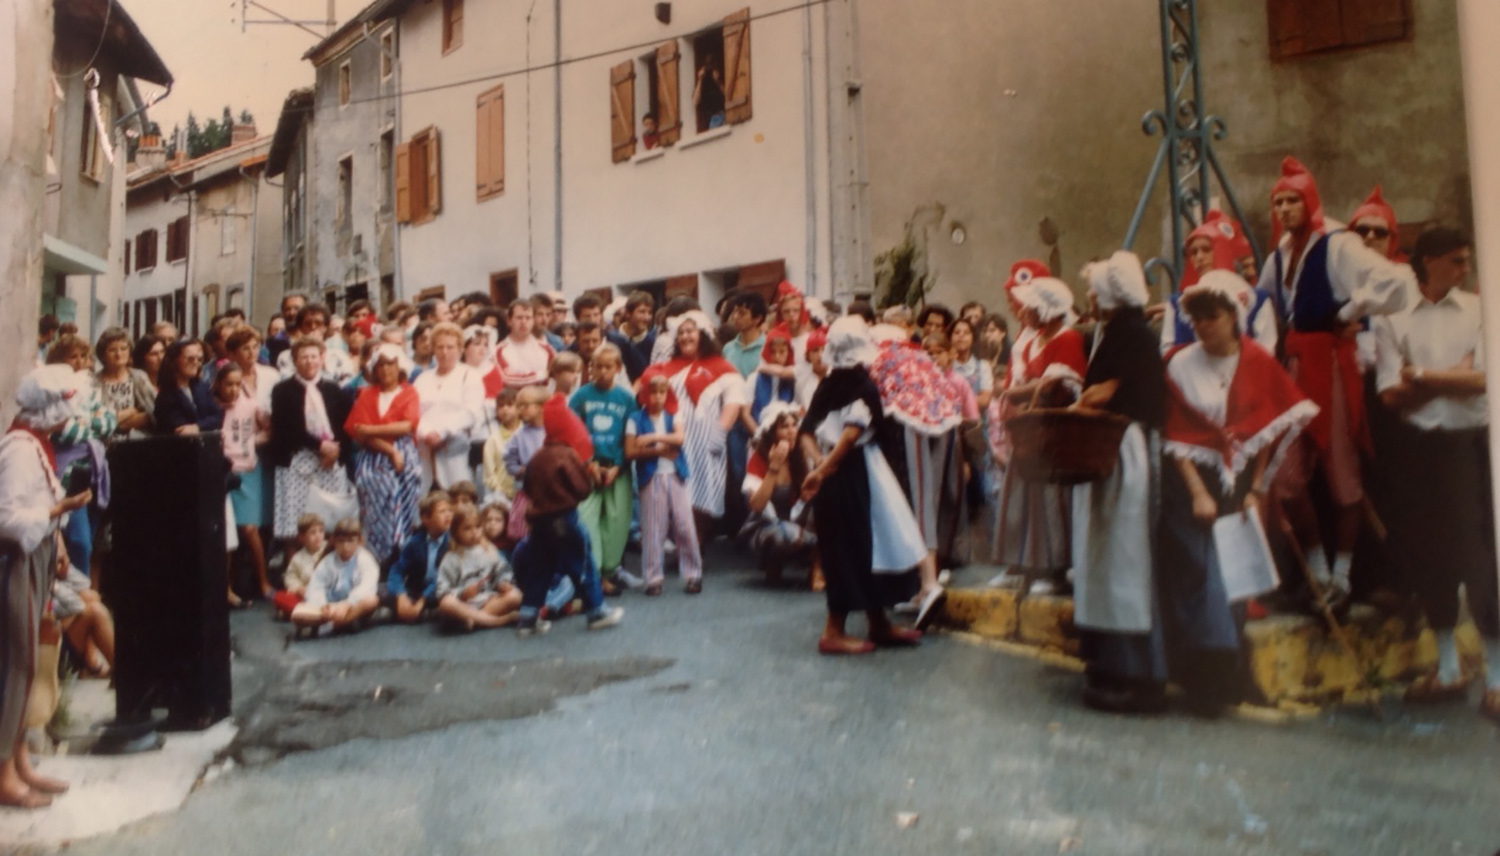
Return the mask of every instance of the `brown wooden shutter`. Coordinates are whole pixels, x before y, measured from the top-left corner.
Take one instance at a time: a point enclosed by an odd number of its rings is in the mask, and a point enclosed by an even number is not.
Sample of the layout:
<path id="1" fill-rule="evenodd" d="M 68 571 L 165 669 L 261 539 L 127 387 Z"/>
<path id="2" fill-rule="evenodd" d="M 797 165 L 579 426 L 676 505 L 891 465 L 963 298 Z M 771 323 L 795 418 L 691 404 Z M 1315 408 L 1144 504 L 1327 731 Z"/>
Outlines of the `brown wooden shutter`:
<path id="1" fill-rule="evenodd" d="M 725 123 L 730 124 L 739 124 L 752 118 L 751 88 L 750 19 L 749 9 L 745 8 L 731 14 L 724 19 L 723 30 L 725 73 Z"/>
<path id="2" fill-rule="evenodd" d="M 129 274 L 131 271 L 132 242 L 128 240 L 124 242 L 124 262 L 123 266 L 125 274 Z"/>
<path id="3" fill-rule="evenodd" d="M 445 0 L 443 12 L 442 43 L 442 52 L 447 53 L 463 45 L 463 0 Z"/>
<path id="4" fill-rule="evenodd" d="M 1341 0 L 1342 36 L 1345 47 L 1408 39 L 1412 30 L 1411 0 Z"/>
<path id="5" fill-rule="evenodd" d="M 180 226 L 179 251 L 181 258 L 186 258 L 190 251 L 190 219 L 185 216 L 179 220 Z"/>
<path id="6" fill-rule="evenodd" d="M 397 223 L 410 223 L 413 218 L 413 211 L 411 193 L 411 180 L 410 143 L 398 143 L 394 149 L 395 214 Z"/>
<path id="7" fill-rule="evenodd" d="M 664 296 L 666 300 L 679 296 L 686 296 L 697 299 L 698 293 L 699 278 L 697 274 L 688 274 L 666 278 L 664 285 Z"/>
<path id="8" fill-rule="evenodd" d="M 628 60 L 613 67 L 610 73 L 611 103 L 611 115 L 613 162 L 617 163 L 630 159 L 635 153 L 634 90 L 635 74 L 633 61 Z"/>
<path id="9" fill-rule="evenodd" d="M 501 85 L 478 96 L 476 122 L 476 190 L 478 199 L 483 200 L 502 193 L 504 189 L 504 93 Z"/>
<path id="10" fill-rule="evenodd" d="M 425 214 L 429 218 L 436 216 L 441 211 L 441 165 L 439 139 L 439 133 L 436 127 L 430 127 L 423 133 L 427 135 L 426 154 L 426 165 L 427 177 Z"/>
<path id="11" fill-rule="evenodd" d="M 1269 0 L 1267 5 L 1270 36 L 1270 50 L 1272 59 L 1283 59 L 1338 47 L 1343 41 L 1340 7 L 1341 0 Z"/>
<path id="12" fill-rule="evenodd" d="M 682 126 L 680 114 L 679 73 L 680 54 L 677 40 L 672 40 L 657 47 L 655 60 L 657 69 L 657 114 L 658 144 L 663 147 L 672 145 L 680 139 Z"/>

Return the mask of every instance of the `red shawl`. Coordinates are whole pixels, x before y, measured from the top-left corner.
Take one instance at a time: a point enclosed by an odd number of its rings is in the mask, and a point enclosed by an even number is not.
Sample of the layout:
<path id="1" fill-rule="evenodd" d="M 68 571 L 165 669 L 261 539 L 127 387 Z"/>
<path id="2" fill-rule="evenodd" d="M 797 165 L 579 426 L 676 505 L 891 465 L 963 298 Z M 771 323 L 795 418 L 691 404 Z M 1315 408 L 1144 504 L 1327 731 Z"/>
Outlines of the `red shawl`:
<path id="1" fill-rule="evenodd" d="M 1034 381 L 1041 378 L 1048 366 L 1058 362 L 1075 371 L 1081 380 L 1087 370 L 1087 359 L 1084 351 L 1082 335 L 1074 328 L 1069 327 L 1060 331 L 1027 363 L 1026 372 L 1028 378 Z"/>
<path id="2" fill-rule="evenodd" d="M 345 431 L 352 433 L 353 426 L 360 425 L 378 426 L 409 420 L 415 435 L 420 415 L 419 396 L 409 383 L 402 382 L 383 418 L 379 412 L 379 386 L 368 385 L 360 389 L 344 424 Z"/>
<path id="3" fill-rule="evenodd" d="M 688 372 L 683 383 L 694 406 L 698 403 L 704 391 L 723 375 L 736 373 L 736 369 L 727 359 L 717 356 L 700 359 L 674 357 L 666 362 L 650 366 L 643 372 L 639 381 L 637 397 L 639 403 L 644 407 L 649 389 L 649 382 L 655 375 L 670 379 L 686 369 Z M 676 393 L 669 390 L 665 411 L 675 414 L 677 410 Z"/>
<path id="4" fill-rule="evenodd" d="M 1219 468 L 1224 488 L 1229 489 L 1247 464 L 1264 448 L 1271 444 L 1276 450 L 1265 474 L 1267 482 L 1279 464 L 1285 442 L 1295 436 L 1317 413 L 1316 406 L 1305 398 L 1275 358 L 1247 336 L 1242 336 L 1240 358 L 1228 390 L 1224 427 L 1217 426 L 1192 406 L 1168 374 L 1167 380 L 1168 404 L 1165 428 L 1165 451 L 1172 456 Z M 1171 350 L 1167 359 L 1168 365 L 1181 351 L 1193 346 L 1187 345 Z"/>

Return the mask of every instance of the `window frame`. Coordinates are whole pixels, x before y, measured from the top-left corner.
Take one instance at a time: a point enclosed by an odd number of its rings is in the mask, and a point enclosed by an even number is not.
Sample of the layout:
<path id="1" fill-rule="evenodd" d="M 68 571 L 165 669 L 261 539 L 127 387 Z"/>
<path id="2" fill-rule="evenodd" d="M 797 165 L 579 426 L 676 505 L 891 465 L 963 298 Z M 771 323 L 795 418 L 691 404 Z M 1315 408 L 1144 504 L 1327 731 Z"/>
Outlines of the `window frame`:
<path id="1" fill-rule="evenodd" d="M 441 41 L 442 55 L 446 56 L 463 46 L 464 0 L 443 0 L 441 12 Z"/>
<path id="2" fill-rule="evenodd" d="M 395 27 L 389 27 L 379 36 L 378 45 L 380 52 L 380 78 L 382 82 L 388 80 L 394 75 L 396 51 L 395 40 Z"/>
<path id="3" fill-rule="evenodd" d="M 174 264 L 187 261 L 190 250 L 190 235 L 191 227 L 188 215 L 182 215 L 171 222 L 168 227 L 166 258 L 167 264 Z"/>
<path id="4" fill-rule="evenodd" d="M 337 81 L 339 104 L 340 110 L 348 107 L 352 99 L 352 72 L 350 59 L 345 59 L 339 64 Z"/>

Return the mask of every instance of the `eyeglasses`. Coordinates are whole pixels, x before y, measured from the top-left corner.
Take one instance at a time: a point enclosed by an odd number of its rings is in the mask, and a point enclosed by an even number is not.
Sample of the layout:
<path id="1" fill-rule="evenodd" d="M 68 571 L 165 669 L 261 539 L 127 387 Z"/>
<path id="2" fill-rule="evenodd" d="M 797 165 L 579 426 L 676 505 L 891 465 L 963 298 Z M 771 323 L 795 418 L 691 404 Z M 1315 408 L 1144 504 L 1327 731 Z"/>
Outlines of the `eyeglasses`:
<path id="1" fill-rule="evenodd" d="M 1389 237 L 1390 231 L 1388 228 L 1378 226 L 1362 225 L 1352 226 L 1352 230 L 1361 236 L 1366 238 L 1370 237 L 1385 238 Z"/>

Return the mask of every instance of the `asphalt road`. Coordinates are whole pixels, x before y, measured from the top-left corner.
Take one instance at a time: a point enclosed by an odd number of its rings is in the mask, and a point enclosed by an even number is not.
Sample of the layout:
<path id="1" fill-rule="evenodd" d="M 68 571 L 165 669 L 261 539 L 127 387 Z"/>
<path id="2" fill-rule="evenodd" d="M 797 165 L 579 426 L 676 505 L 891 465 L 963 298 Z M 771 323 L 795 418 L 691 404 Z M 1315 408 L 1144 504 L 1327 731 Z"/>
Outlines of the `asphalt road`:
<path id="1" fill-rule="evenodd" d="M 201 786 L 181 810 L 69 848 L 68 854 L 650 854 L 654 856 L 894 854 L 1493 854 L 1500 846 L 1500 731 L 1467 708 L 1402 712 L 1377 723 L 1356 709 L 1286 725 L 1170 716 L 1148 719 L 1105 717 L 1077 705 L 1078 675 L 948 637 L 931 637 L 918 649 L 851 659 L 820 658 L 813 649 L 823 613 L 820 596 L 762 587 L 754 574 L 711 559 L 705 594 L 688 598 L 673 584 L 656 600 L 627 594 L 622 627 L 589 634 L 577 618 L 558 623 L 549 635 L 521 641 L 508 630 L 446 637 L 429 628 L 380 627 L 357 636 L 283 646 L 284 629 L 261 611 L 235 616 L 237 763 Z"/>

